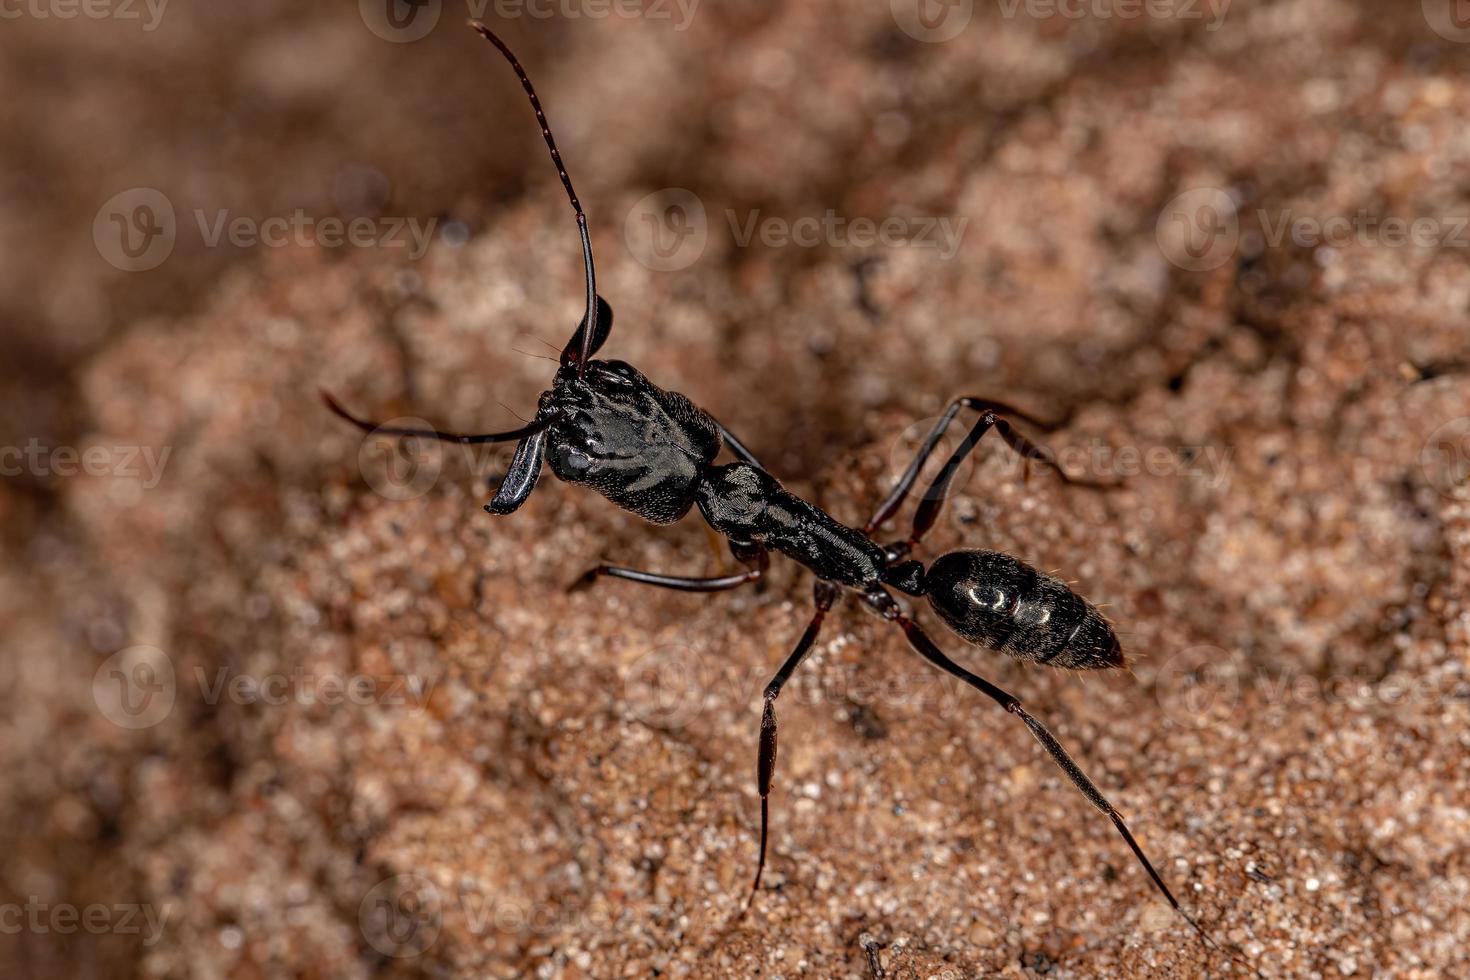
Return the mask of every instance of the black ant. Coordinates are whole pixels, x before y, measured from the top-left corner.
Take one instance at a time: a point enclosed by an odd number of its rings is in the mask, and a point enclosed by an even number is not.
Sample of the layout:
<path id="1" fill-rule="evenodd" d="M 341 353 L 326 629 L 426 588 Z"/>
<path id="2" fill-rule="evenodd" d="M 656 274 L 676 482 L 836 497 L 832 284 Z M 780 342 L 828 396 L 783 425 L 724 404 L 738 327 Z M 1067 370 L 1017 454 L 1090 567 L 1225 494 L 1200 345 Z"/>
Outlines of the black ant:
<path id="1" fill-rule="evenodd" d="M 773 549 L 799 562 L 815 574 L 814 613 L 799 642 L 765 689 L 756 774 L 761 802 L 760 855 L 746 909 L 758 891 L 765 861 L 769 823 L 768 802 L 777 751 L 776 699 L 815 642 L 823 621 L 845 589 L 901 631 L 922 658 L 989 697 L 1022 721 L 1083 795 L 1110 819 L 1159 892 L 1208 944 L 1216 946 L 1200 925 L 1183 910 L 1118 813 L 1048 729 L 1026 711 L 1017 698 L 947 657 L 888 589 L 923 598 L 954 632 L 973 644 L 1037 664 L 1076 670 L 1121 668 L 1126 663 L 1114 630 L 1099 610 L 1061 582 L 1004 553 L 969 550 L 946 553 L 927 567 L 908 556 L 935 523 L 955 472 L 983 435 L 992 430 L 1017 454 L 1042 461 L 1068 483 L 1079 484 L 1002 416 L 1012 416 L 1043 429 L 1053 427 L 997 402 L 967 397 L 952 401 L 886 499 L 861 529 L 850 527 L 786 490 L 730 431 L 682 394 L 661 389 L 624 361 L 591 359 L 609 337 L 613 310 L 598 294 L 587 222 L 530 79 L 507 45 L 482 23 L 470 24 L 508 60 L 528 96 L 576 218 L 585 264 L 586 310 L 563 352 L 550 390 L 541 395 L 534 421 L 515 430 L 488 434 L 465 434 L 380 426 L 354 416 L 324 392 L 326 403 L 336 414 L 365 431 L 470 444 L 518 442 L 509 470 L 486 509 L 496 515 L 511 514 L 528 499 L 545 463 L 564 482 L 588 486 L 617 505 L 655 524 L 674 523 L 696 506 L 710 526 L 725 537 L 744 572 L 709 578 L 675 576 L 600 564 L 574 581 L 572 589 L 587 588 L 603 576 L 692 593 L 722 591 L 757 582 L 765 575 Z M 962 408 L 979 412 L 979 419 L 942 468 L 918 504 L 908 538 L 884 546 L 872 537 L 905 503 L 923 467 Z M 716 466 L 722 447 L 739 461 Z"/>

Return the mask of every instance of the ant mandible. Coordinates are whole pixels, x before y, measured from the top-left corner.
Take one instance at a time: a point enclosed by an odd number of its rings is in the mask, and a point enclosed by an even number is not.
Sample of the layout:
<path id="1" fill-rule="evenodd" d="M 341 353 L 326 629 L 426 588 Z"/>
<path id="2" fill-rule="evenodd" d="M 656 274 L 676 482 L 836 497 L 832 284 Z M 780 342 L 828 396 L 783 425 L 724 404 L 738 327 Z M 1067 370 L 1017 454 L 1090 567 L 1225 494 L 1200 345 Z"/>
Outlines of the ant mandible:
<path id="1" fill-rule="evenodd" d="M 681 394 L 659 388 L 625 361 L 592 359 L 610 335 L 613 310 L 596 291 L 594 264 L 586 219 L 530 79 L 508 46 L 483 23 L 469 23 L 509 61 L 527 95 L 575 214 L 585 265 L 585 314 L 563 350 L 551 389 L 541 395 L 533 422 L 501 433 L 471 434 L 382 426 L 355 416 L 324 392 L 329 409 L 364 431 L 469 444 L 518 442 L 509 470 L 485 510 L 500 516 L 516 511 L 532 493 L 545 461 L 562 481 L 592 488 L 615 504 L 655 524 L 672 524 L 696 506 L 710 526 L 728 539 L 731 552 L 745 571 L 709 578 L 675 576 L 601 564 L 582 575 L 571 588 L 586 588 L 603 576 L 684 592 L 718 592 L 758 582 L 768 570 L 771 550 L 798 561 L 816 575 L 813 616 L 793 650 L 764 690 L 757 772 L 761 817 L 759 861 L 745 909 L 758 891 L 765 862 L 769 824 L 769 796 L 777 753 L 776 701 L 783 687 L 813 647 L 825 618 L 844 591 L 853 593 L 882 619 L 897 626 L 920 657 L 989 697 L 1022 722 L 1088 801 L 1108 816 L 1159 892 L 1210 946 L 1217 946 L 1200 925 L 1184 911 L 1113 806 L 1049 730 L 1023 708 L 1019 699 L 947 657 L 895 599 L 889 588 L 923 599 L 956 634 L 973 644 L 1037 664 L 1076 670 L 1120 668 L 1126 663 L 1114 630 L 1098 609 L 1061 582 L 1002 552 L 970 550 L 948 552 L 926 566 L 908 556 L 934 525 L 956 471 L 984 434 L 993 429 L 1013 452 L 1048 465 L 1065 483 L 1080 484 L 1002 416 L 1012 416 L 1042 429 L 1052 427 L 1000 403 L 973 397 L 956 398 L 941 416 L 890 493 L 860 530 L 843 524 L 815 505 L 787 491 L 727 428 Z M 883 546 L 872 537 L 905 503 L 923 467 L 962 408 L 977 411 L 980 417 L 943 466 L 918 504 L 908 538 Z M 715 465 L 723 446 L 738 462 Z"/>

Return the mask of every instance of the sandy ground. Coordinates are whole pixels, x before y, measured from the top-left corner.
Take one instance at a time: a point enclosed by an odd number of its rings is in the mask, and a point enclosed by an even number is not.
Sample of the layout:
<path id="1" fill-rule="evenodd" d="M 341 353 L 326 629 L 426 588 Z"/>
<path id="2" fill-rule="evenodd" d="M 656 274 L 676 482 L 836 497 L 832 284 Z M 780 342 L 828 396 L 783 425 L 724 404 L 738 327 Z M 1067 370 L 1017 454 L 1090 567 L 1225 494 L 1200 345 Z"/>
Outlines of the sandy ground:
<path id="1" fill-rule="evenodd" d="M 1072 421 L 1047 439 L 1074 473 L 1124 482 L 1106 494 L 1069 487 L 984 445 L 923 549 L 999 548 L 1071 581 L 1117 622 L 1132 669 L 1087 677 L 1020 665 L 966 645 L 921 610 L 945 648 L 1047 719 L 1121 810 L 1184 904 L 1236 959 L 1206 949 L 1157 897 L 1105 818 L 1089 808 L 1013 717 L 928 670 L 889 626 L 844 604 L 780 703 L 782 734 L 767 881 L 743 919 L 758 817 L 754 767 L 761 689 L 807 623 L 811 578 L 787 561 L 760 588 L 701 598 L 606 582 L 573 596 L 564 587 L 599 559 L 693 575 L 731 566 L 697 518 L 656 529 L 550 477 L 512 518 L 481 511 L 510 454 L 366 441 L 320 408 L 319 385 L 367 413 L 483 431 L 528 415 L 581 308 L 574 226 L 510 74 L 486 55 L 454 100 L 526 166 L 525 191 L 464 205 L 469 239 L 441 234 L 419 262 L 393 250 L 288 246 L 207 262 L 193 309 L 142 316 L 85 344 L 61 391 L 74 447 L 108 454 L 101 471 L 0 483 L 4 531 L 0 898 L 7 970 L 17 976 L 342 977 L 886 977 L 1442 977 L 1464 972 L 1469 929 L 1470 375 L 1465 373 L 1470 234 L 1467 48 L 1436 36 L 1414 5 L 1236 2 L 1214 30 L 1188 18 L 1040 19 L 981 10 L 953 41 L 916 42 L 881 4 L 703 7 L 685 32 L 645 21 L 580 22 L 539 81 L 593 222 L 602 291 L 618 313 L 608 350 L 720 416 L 793 490 L 860 524 L 951 395 L 983 394 Z M 736 234 L 745 223 L 824 215 L 903 219 L 911 237 L 968 219 L 952 247 L 863 245 L 834 231 L 812 249 Z M 669 219 L 674 186 L 704 209 L 704 241 L 650 260 L 644 220 Z M 1399 242 L 1383 219 L 1428 220 L 1424 242 Z M 1355 220 L 1353 234 L 1324 243 L 1311 230 L 1332 217 Z M 97 905 L 95 930 L 54 915 Z"/>

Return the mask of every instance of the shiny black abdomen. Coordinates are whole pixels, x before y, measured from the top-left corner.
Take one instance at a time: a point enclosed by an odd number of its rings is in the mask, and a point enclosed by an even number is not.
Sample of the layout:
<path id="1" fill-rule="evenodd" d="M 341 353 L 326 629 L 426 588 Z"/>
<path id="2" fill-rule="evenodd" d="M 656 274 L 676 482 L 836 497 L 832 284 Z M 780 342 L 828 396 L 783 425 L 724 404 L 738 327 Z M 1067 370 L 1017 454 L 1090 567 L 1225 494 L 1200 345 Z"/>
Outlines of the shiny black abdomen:
<path id="1" fill-rule="evenodd" d="M 973 643 L 1025 661 L 1072 669 L 1117 668 L 1125 663 L 1114 630 L 1098 610 L 1061 582 L 1006 554 L 987 551 L 957 551 L 939 557 L 926 572 L 926 595 L 936 613 L 959 635 Z"/>

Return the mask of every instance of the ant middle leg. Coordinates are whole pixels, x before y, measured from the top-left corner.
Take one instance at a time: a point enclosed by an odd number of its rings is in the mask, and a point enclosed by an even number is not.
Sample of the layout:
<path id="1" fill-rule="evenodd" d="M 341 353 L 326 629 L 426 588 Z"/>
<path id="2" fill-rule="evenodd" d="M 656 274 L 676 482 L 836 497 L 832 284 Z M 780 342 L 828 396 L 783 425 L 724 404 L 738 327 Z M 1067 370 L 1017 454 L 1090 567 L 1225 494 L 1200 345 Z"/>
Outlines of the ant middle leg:
<path id="1" fill-rule="evenodd" d="M 1067 483 L 1083 486 L 1107 486 L 1070 477 L 1056 462 L 1055 454 L 1031 441 L 1011 426 L 1002 416 L 1011 416 L 1043 431 L 1053 431 L 1069 422 L 1070 414 L 1055 422 L 1045 422 L 1000 402 L 963 396 L 952 401 L 930 432 L 888 496 L 881 503 L 863 528 L 870 536 L 900 509 L 913 487 L 923 467 L 938 447 L 940 441 L 962 407 L 982 412 L 982 420 L 950 458 L 956 469 L 981 435 L 993 425 L 1010 448 L 1025 460 L 1038 460 L 1053 470 Z M 937 481 L 930 489 L 930 495 L 938 485 Z M 949 479 L 944 479 L 944 487 L 948 485 Z"/>
<path id="2" fill-rule="evenodd" d="M 690 577 L 665 575 L 625 567 L 600 564 L 586 571 L 568 587 L 568 592 L 581 591 L 592 586 L 601 577 L 610 577 L 673 590 L 691 592 L 712 592 L 732 589 L 760 580 L 769 567 L 769 554 L 763 545 L 731 541 L 730 548 L 735 558 L 748 567 L 746 571 L 730 575 L 711 577 Z"/>
<path id="3" fill-rule="evenodd" d="M 839 589 L 830 583 L 818 579 L 814 585 L 814 601 L 816 608 L 813 616 L 794 649 L 764 690 L 762 718 L 758 754 L 758 787 L 761 804 L 761 823 L 758 866 L 745 907 L 749 908 L 758 890 L 766 859 L 769 823 L 769 796 L 777 753 L 777 722 L 774 705 L 783 687 L 810 651 L 817 637 L 824 619 L 839 594 Z"/>

